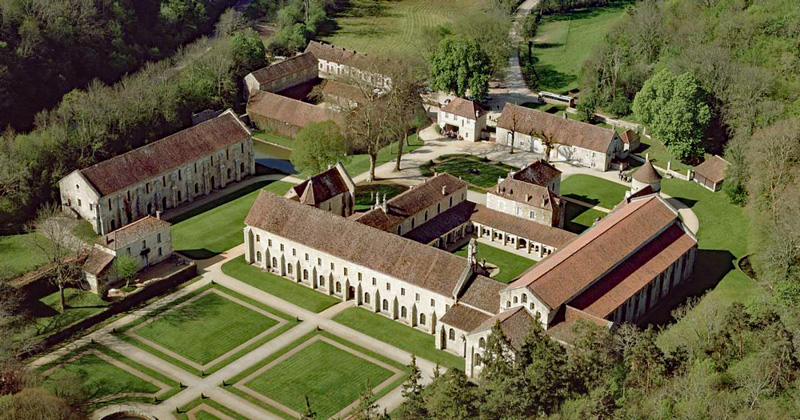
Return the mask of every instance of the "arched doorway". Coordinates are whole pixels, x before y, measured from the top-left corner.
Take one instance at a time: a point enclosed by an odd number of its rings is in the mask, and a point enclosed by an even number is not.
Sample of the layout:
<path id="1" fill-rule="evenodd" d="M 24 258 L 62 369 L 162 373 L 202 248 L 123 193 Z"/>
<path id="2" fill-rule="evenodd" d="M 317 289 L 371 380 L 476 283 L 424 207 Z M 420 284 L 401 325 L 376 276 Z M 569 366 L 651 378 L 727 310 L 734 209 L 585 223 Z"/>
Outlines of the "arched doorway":
<path id="1" fill-rule="evenodd" d="M 214 176 L 211 176 L 210 182 L 211 184 L 210 190 L 212 190 L 214 189 L 216 185 L 215 178 Z"/>
<path id="2" fill-rule="evenodd" d="M 165 211 L 167 208 L 167 199 L 166 197 L 162 197 L 162 211 Z"/>
<path id="3" fill-rule="evenodd" d="M 347 290 L 347 293 L 346 300 L 351 300 L 355 298 L 355 289 L 353 286 L 349 286 Z"/>
<path id="4" fill-rule="evenodd" d="M 443 351 L 447 348 L 447 339 L 445 329 L 443 326 L 440 330 L 440 346 Z"/>

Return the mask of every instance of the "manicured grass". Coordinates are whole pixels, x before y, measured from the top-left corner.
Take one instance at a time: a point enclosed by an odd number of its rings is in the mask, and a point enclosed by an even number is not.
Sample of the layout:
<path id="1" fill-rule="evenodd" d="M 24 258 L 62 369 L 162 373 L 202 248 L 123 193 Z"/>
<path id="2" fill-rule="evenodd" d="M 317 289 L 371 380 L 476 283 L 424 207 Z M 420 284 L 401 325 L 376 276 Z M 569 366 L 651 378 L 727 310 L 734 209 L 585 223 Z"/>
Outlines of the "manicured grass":
<path id="1" fill-rule="evenodd" d="M 330 35 L 322 38 L 335 45 L 369 53 L 390 55 L 405 54 L 419 55 L 424 43 L 425 30 L 431 30 L 440 25 L 449 23 L 466 12 L 480 10 L 487 2 L 483 0 L 408 0 L 396 1 L 352 0 L 348 8 L 336 17 L 337 29 Z"/>
<path id="2" fill-rule="evenodd" d="M 640 136 L 641 145 L 635 154 L 643 158 L 649 157 L 653 164 L 661 168 L 666 169 L 668 165 L 668 162 L 671 162 L 670 167 L 671 169 L 685 174 L 686 170 L 691 168 L 691 166 L 683 163 L 678 159 L 673 156 L 662 142 L 655 138 L 649 139 L 644 136 Z"/>
<path id="3" fill-rule="evenodd" d="M 98 398 L 130 392 L 155 393 L 159 391 L 158 387 L 102 359 L 94 354 L 86 354 L 66 365 L 49 376 L 48 381 L 55 382 L 71 374 L 79 377 L 85 390 L 94 398 Z"/>
<path id="4" fill-rule="evenodd" d="M 533 50 L 536 73 L 539 77 L 538 89 L 561 93 L 578 88 L 582 65 L 615 24 L 622 18 L 628 2 L 622 2 L 608 7 L 579 10 L 567 13 L 544 16 L 540 22 Z M 520 61 L 523 65 L 526 61 L 527 47 L 522 45 Z"/>
<path id="5" fill-rule="evenodd" d="M 486 259 L 486 261 L 499 267 L 500 271 L 491 278 L 504 283 L 509 283 L 537 262 L 535 261 L 504 250 L 478 242 L 477 247 L 477 254 L 478 260 Z M 468 244 L 466 244 L 455 252 L 455 254 L 466 258 L 468 250 Z"/>
<path id="6" fill-rule="evenodd" d="M 474 156 L 468 155 L 446 155 L 441 157 L 442 162 L 436 162 L 432 165 L 429 164 L 422 167 L 423 175 L 432 175 L 433 171 L 440 172 L 445 172 L 457 177 L 459 177 L 468 182 L 483 188 L 489 188 L 497 184 L 499 177 L 506 177 L 510 171 L 514 171 L 518 169 L 500 162 L 486 161 Z M 470 170 L 477 170 L 479 173 L 471 173 Z"/>
<path id="7" fill-rule="evenodd" d="M 177 251 L 192 258 L 198 259 L 209 258 L 244 242 L 243 230 L 244 220 L 261 189 L 282 195 L 291 188 L 292 184 L 280 181 L 273 182 L 257 183 L 214 201 L 179 217 L 172 219 L 172 234 L 173 248 Z"/>
<path id="8" fill-rule="evenodd" d="M 344 165 L 351 177 L 355 177 L 369 170 L 369 156 L 365 154 L 358 154 L 351 156 Z M 388 162 L 395 160 L 398 152 L 398 143 L 393 143 L 379 150 L 376 162 L 376 167 Z M 410 135 L 407 143 L 403 148 L 403 154 L 408 153 L 418 148 L 424 144 L 424 141 L 420 140 L 417 134 Z"/>
<path id="9" fill-rule="evenodd" d="M 375 203 L 376 197 L 373 195 L 377 193 L 382 199 L 385 193 L 387 200 L 409 189 L 407 187 L 394 184 L 372 184 L 370 185 L 361 185 L 357 186 L 355 201 L 354 210 L 359 211 L 365 211 L 370 210 Z"/>
<path id="10" fill-rule="evenodd" d="M 62 313 L 60 307 L 60 295 L 58 291 L 46 296 L 35 302 L 26 306 L 32 318 L 30 323 L 26 327 L 30 333 L 36 336 L 45 336 L 65 328 L 88 317 L 106 309 L 108 303 L 92 292 L 79 289 L 68 288 L 64 290 L 67 307 Z"/>
<path id="11" fill-rule="evenodd" d="M 565 210 L 565 222 L 564 229 L 574 233 L 580 234 L 592 226 L 597 219 L 605 217 L 608 214 L 598 210 L 592 209 L 573 203 L 567 202 Z"/>
<path id="12" fill-rule="evenodd" d="M 314 312 L 320 312 L 342 300 L 314 290 L 260 269 L 246 263 L 243 255 L 222 265 L 224 273 L 259 289 L 299 306 Z"/>
<path id="13" fill-rule="evenodd" d="M 90 244 L 94 243 L 95 241 L 100 235 L 94 232 L 92 225 L 88 221 L 83 219 L 79 219 L 75 225 L 73 229 L 73 234 L 87 243 Z"/>
<path id="14" fill-rule="evenodd" d="M 349 308 L 335 316 L 334 321 L 396 347 L 417 355 L 419 357 L 439 364 L 444 367 L 464 369 L 464 359 L 436 348 L 434 335 L 429 334 L 409 327 L 362 308 Z"/>
<path id="15" fill-rule="evenodd" d="M 237 420 L 249 420 L 245 417 L 240 415 L 234 411 L 213 400 L 209 399 L 197 398 L 199 399 L 194 400 L 188 404 L 180 408 L 180 412 L 176 416 L 178 420 L 188 420 L 189 417 L 186 413 L 192 409 L 202 404 L 209 406 Z M 196 412 L 196 419 L 201 420 L 212 420 L 220 418 L 207 412 L 202 409 Z"/>
<path id="16" fill-rule="evenodd" d="M 611 209 L 623 200 L 629 188 L 624 185 L 594 176 L 581 174 L 575 174 L 564 179 L 561 183 L 561 187 L 560 191 L 561 195 L 569 197 L 594 205 L 598 205 L 607 209 Z"/>
<path id="17" fill-rule="evenodd" d="M 0 236 L 0 281 L 17 277 L 25 273 L 38 267 L 46 262 L 46 256 L 32 244 L 35 235 L 37 240 L 46 240 L 46 237 L 33 233 L 28 234 L 8 235 Z"/>
<path id="18" fill-rule="evenodd" d="M 273 133 L 266 132 L 262 130 L 257 130 L 253 132 L 253 137 L 260 139 L 286 147 L 290 149 L 293 147 L 294 140 L 277 135 Z"/>
<path id="19" fill-rule="evenodd" d="M 189 304 L 170 311 L 154 321 L 135 331 L 136 335 L 143 337 L 200 364 L 206 364 L 277 324 L 276 321 L 217 294 L 211 293 L 194 300 Z"/>
<path id="20" fill-rule="evenodd" d="M 298 412 L 303 412 L 305 408 L 305 398 L 307 395 L 318 418 L 328 418 L 359 398 L 366 386 L 374 387 L 392 376 L 393 372 L 323 341 L 316 341 L 248 382 L 246 386 Z"/>

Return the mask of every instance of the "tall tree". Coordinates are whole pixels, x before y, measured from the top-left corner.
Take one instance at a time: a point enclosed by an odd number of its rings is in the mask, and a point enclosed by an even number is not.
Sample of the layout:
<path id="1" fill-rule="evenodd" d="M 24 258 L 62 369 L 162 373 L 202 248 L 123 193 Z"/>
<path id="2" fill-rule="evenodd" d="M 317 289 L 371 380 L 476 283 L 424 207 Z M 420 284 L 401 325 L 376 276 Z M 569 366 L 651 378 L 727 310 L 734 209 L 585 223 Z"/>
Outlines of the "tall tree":
<path id="1" fill-rule="evenodd" d="M 633 103 L 633 110 L 637 118 L 650 129 L 650 134 L 664 141 L 670 151 L 682 160 L 701 156 L 703 151 L 701 143 L 706 129 L 711 119 L 711 110 L 707 102 L 706 94 L 695 77 L 690 72 L 675 76 L 669 69 L 664 69 L 645 82 L 641 90 L 636 96 Z"/>
<path id="2" fill-rule="evenodd" d="M 519 369 L 523 371 L 528 386 L 524 391 L 527 398 L 525 407 L 528 415 L 533 416 L 536 412 L 549 414 L 558 409 L 561 403 L 568 397 L 567 358 L 566 349 L 547 335 L 537 317 L 537 321 L 531 323 L 520 350 L 519 355 Z"/>
<path id="3" fill-rule="evenodd" d="M 428 414 L 422 392 L 423 387 L 421 383 L 422 375 L 420 370 L 416 362 L 416 356 L 412 353 L 412 359 L 409 365 L 409 373 L 406 382 L 403 383 L 402 394 L 404 400 L 403 404 L 399 407 L 396 414 L 396 418 L 400 420 L 414 420 L 427 418 Z"/>
<path id="4" fill-rule="evenodd" d="M 492 74 L 491 64 L 489 58 L 477 41 L 462 35 L 446 37 L 440 42 L 436 51 L 433 55 L 431 67 L 432 85 L 437 89 L 453 93 L 463 98 L 468 90 L 473 99 L 481 101 L 488 93 L 488 82 Z"/>
<path id="5" fill-rule="evenodd" d="M 327 167 L 345 159 L 348 149 L 348 145 L 338 126 L 334 122 L 330 121 L 310 123 L 298 133 L 294 141 L 291 156 L 291 160 L 294 166 L 302 172 L 307 172 L 314 174 L 324 171 Z"/>
<path id="6" fill-rule="evenodd" d="M 406 59 L 398 62 L 394 62 L 390 65 L 383 65 L 380 71 L 391 79 L 391 85 L 386 95 L 388 110 L 391 116 L 389 128 L 394 141 L 398 143 L 398 151 L 395 161 L 394 171 L 399 172 L 404 146 L 408 141 L 409 134 L 413 129 L 418 132 L 421 127 L 428 121 L 423 107 L 421 95 L 424 84 L 423 76 L 417 69 L 422 68 L 415 61 Z"/>
<path id="7" fill-rule="evenodd" d="M 430 393 L 426 400 L 426 404 L 429 415 L 431 419 L 440 420 L 465 420 L 477 418 L 478 413 L 476 405 L 475 393 L 463 372 L 456 368 L 451 368 L 438 379 L 434 383 Z"/>

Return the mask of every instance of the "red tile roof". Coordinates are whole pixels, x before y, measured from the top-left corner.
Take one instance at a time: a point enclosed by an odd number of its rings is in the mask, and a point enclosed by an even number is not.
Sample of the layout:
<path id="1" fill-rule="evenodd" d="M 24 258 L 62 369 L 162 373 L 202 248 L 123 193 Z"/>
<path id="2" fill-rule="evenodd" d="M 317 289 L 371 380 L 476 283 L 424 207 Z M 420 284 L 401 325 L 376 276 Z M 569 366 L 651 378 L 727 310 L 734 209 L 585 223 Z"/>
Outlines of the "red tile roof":
<path id="1" fill-rule="evenodd" d="M 599 318 L 605 318 L 649 283 L 687 252 L 696 245 L 696 241 L 677 224 L 673 224 L 653 240 L 632 255 L 575 298 L 570 301 L 569 305 Z"/>
<path id="2" fill-rule="evenodd" d="M 482 205 L 476 205 L 475 210 L 471 216 L 471 220 L 485 226 L 489 226 L 499 230 L 559 249 L 563 248 L 578 238 L 578 235 L 568 231 L 554 227 L 548 226 L 505 213 L 490 209 Z"/>
<path id="3" fill-rule="evenodd" d="M 326 201 L 338 195 L 349 191 L 347 184 L 339 171 L 335 166 L 319 174 L 313 176 L 307 180 L 291 188 L 284 197 L 298 200 L 302 203 L 308 205 L 316 205 Z M 311 185 L 310 189 L 306 188 Z"/>
<path id="4" fill-rule="evenodd" d="M 359 68 L 363 70 L 366 65 L 367 54 L 361 53 L 341 47 L 337 47 L 327 43 L 311 40 L 307 46 L 304 52 L 313 54 L 317 59 L 347 65 L 355 68 Z"/>
<path id="5" fill-rule="evenodd" d="M 554 339 L 566 344 L 574 343 L 575 335 L 572 330 L 576 322 L 581 321 L 588 322 L 603 327 L 610 328 L 613 324 L 611 321 L 599 318 L 568 305 L 560 309 L 553 319 L 552 324 L 547 328 L 546 333 Z"/>
<path id="6" fill-rule="evenodd" d="M 632 174 L 633 179 L 643 183 L 650 184 L 658 182 L 663 178 L 654 167 L 648 158 L 645 163 Z"/>
<path id="7" fill-rule="evenodd" d="M 459 301 L 465 304 L 492 314 L 497 313 L 500 309 L 500 293 L 506 286 L 506 284 L 478 274 L 471 282 L 459 298 Z"/>
<path id="8" fill-rule="evenodd" d="M 440 322 L 459 329 L 463 331 L 470 332 L 477 328 L 489 319 L 493 317 L 485 313 L 460 304 L 457 304 L 452 307 L 440 318 Z"/>
<path id="9" fill-rule="evenodd" d="M 484 113 L 484 110 L 477 104 L 473 101 L 461 98 L 455 98 L 448 104 L 440 109 L 443 111 L 472 120 L 477 120 L 478 117 Z"/>
<path id="10" fill-rule="evenodd" d="M 118 229 L 98 238 L 96 242 L 104 247 L 115 250 L 125 247 L 139 240 L 162 230 L 170 228 L 171 224 L 168 222 L 152 216 L 148 215 Z"/>
<path id="11" fill-rule="evenodd" d="M 246 225 L 255 227 L 350 262 L 410 283 L 443 296 L 451 296 L 461 277 L 469 268 L 465 259 L 438 249 L 334 215 L 328 212 L 262 191 L 252 207 L 245 221 Z"/>
<path id="12" fill-rule="evenodd" d="M 422 183 L 398 195 L 387 201 L 387 213 L 379 208 L 371 210 L 355 220 L 361 223 L 383 230 L 393 230 L 405 219 L 433 205 L 447 196 L 467 186 L 466 182 L 447 173 L 443 173 L 427 179 Z"/>
<path id="13" fill-rule="evenodd" d="M 623 143 L 630 144 L 637 142 L 639 139 L 639 137 L 637 133 L 630 129 L 628 129 L 620 135 L 620 137 Z"/>
<path id="14" fill-rule="evenodd" d="M 309 54 L 303 53 L 252 72 L 251 74 L 256 80 L 260 84 L 268 83 L 290 74 L 296 73 L 311 67 L 317 68 L 317 60 L 313 55 Z"/>
<path id="15" fill-rule="evenodd" d="M 540 262 L 514 282 L 508 288 L 526 287 L 545 302 L 552 310 L 567 302 L 600 278 L 611 269 L 631 256 L 637 248 L 643 245 L 672 224 L 679 223 L 676 211 L 658 196 L 651 196 L 635 200 L 602 219 L 592 228 L 547 259 Z"/>
<path id="16" fill-rule="evenodd" d="M 499 183 L 489 193 L 520 203 L 552 212 L 557 211 L 560 200 L 560 197 L 546 187 L 508 177 Z"/>
<path id="17" fill-rule="evenodd" d="M 535 321 L 532 315 L 523 307 L 519 307 L 505 311 L 485 320 L 482 324 L 472 331 L 476 333 L 490 329 L 494 326 L 496 322 L 500 322 L 500 328 L 504 335 L 509 341 L 512 347 L 517 350 L 521 350 L 524 339 L 530 328 L 530 323 Z"/>
<path id="18" fill-rule="evenodd" d="M 512 176 L 513 179 L 538 185 L 545 186 L 555 178 L 561 175 L 561 171 L 556 168 L 551 164 L 543 159 L 538 159 L 520 170 L 515 172 Z"/>
<path id="19" fill-rule="evenodd" d="M 247 105 L 247 113 L 252 116 L 262 116 L 269 119 L 282 122 L 294 127 L 302 128 L 312 122 L 323 122 L 328 120 L 332 120 L 338 123 L 341 123 L 341 115 L 337 112 L 322 106 L 317 106 L 291 98 L 269 92 L 259 91 L 250 98 Z"/>
<path id="20" fill-rule="evenodd" d="M 92 248 L 83 266 L 83 271 L 87 272 L 96 276 L 99 275 L 108 269 L 111 265 L 115 258 L 114 255 L 97 248 Z"/>
<path id="21" fill-rule="evenodd" d="M 540 132 L 552 136 L 557 143 L 564 145 L 574 146 L 607 154 L 615 134 L 613 130 L 565 118 L 513 104 L 507 102 L 498 121 L 497 127 L 541 138 Z"/>
<path id="22" fill-rule="evenodd" d="M 722 158 L 716 155 L 714 155 L 693 169 L 695 174 L 707 179 L 714 183 L 719 183 L 725 179 L 725 173 L 730 164 Z"/>
<path id="23" fill-rule="evenodd" d="M 99 193 L 101 197 L 140 183 L 193 161 L 212 154 L 217 151 L 250 138 L 250 132 L 230 109 L 219 116 L 186 129 L 172 135 L 91 166 L 80 171 Z"/>
<path id="24" fill-rule="evenodd" d="M 358 104 L 362 104 L 366 102 L 366 98 L 361 90 L 357 87 L 343 83 L 328 79 L 323 82 L 322 87 L 322 93 L 338 98 L 350 100 Z"/>

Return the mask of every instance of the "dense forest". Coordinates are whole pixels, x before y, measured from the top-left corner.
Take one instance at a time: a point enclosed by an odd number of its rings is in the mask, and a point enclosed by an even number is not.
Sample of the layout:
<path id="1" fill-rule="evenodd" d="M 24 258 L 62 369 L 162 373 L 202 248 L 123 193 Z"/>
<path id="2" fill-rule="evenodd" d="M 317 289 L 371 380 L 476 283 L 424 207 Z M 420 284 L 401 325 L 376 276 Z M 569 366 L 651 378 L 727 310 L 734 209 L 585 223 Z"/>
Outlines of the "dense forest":
<path id="1" fill-rule="evenodd" d="M 752 231 L 755 245 L 751 262 L 761 278 L 785 300 L 800 304 L 800 214 L 797 203 L 800 189 L 800 138 L 798 131 L 800 111 L 800 3 L 792 0 L 703 0 L 669 1 L 640 1 L 610 33 L 585 65 L 582 98 L 611 113 L 627 116 L 634 108 L 636 95 L 651 81 L 664 78 L 665 71 L 685 80 L 694 81 L 701 87 L 712 114 L 704 133 L 701 151 L 722 154 L 732 165 L 727 174 L 725 189 L 731 200 L 748 207 L 754 220 Z M 699 97 L 688 93 L 687 98 Z"/>
<path id="2" fill-rule="evenodd" d="M 64 94 L 75 88 L 86 87 L 94 78 L 106 83 L 115 82 L 128 73 L 136 70 L 146 61 L 163 59 L 173 54 L 178 47 L 202 34 L 210 32 L 221 13 L 237 1 L 230 0 L 1 0 L 0 5 L 0 128 L 10 125 L 17 130 L 26 131 L 32 128 L 35 113 L 55 106 Z"/>
<path id="3" fill-rule="evenodd" d="M 65 95 L 58 107 L 37 114 L 36 128 L 25 134 L 6 133 L 0 141 L 0 231 L 20 228 L 36 211 L 42 203 L 58 200 L 57 180 L 73 170 L 87 166 L 170 134 L 189 125 L 192 113 L 207 108 L 215 109 L 238 106 L 241 101 L 241 78 L 249 72 L 266 64 L 264 45 L 257 34 L 249 30 L 232 33 L 237 21 L 235 12 L 230 11 L 221 17 L 215 38 L 203 38 L 186 47 L 169 59 L 147 64 L 137 73 L 124 77 L 119 83 L 109 86 L 95 80 L 85 89 L 76 89 Z"/>

